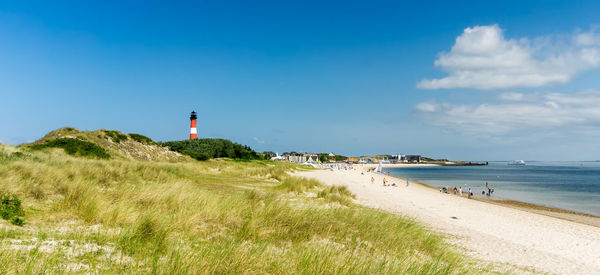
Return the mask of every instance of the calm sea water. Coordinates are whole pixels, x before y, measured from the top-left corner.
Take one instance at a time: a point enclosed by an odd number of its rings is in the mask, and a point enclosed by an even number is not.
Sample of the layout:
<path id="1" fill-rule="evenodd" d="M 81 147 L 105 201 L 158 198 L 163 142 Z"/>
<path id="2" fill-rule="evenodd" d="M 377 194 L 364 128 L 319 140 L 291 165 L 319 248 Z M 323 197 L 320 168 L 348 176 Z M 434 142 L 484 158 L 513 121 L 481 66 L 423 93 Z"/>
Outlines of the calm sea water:
<path id="1" fill-rule="evenodd" d="M 488 166 L 447 166 L 392 168 L 384 169 L 384 173 L 389 171 L 391 175 L 414 179 L 436 187 L 445 186 L 452 188 L 462 186 L 464 190 L 473 189 L 475 193 L 480 195 L 485 188 L 486 181 L 495 190 L 494 197 L 498 198 L 509 199 L 596 215 L 600 215 L 600 162 L 529 162 L 524 166 L 510 166 L 505 162 L 490 162 Z"/>

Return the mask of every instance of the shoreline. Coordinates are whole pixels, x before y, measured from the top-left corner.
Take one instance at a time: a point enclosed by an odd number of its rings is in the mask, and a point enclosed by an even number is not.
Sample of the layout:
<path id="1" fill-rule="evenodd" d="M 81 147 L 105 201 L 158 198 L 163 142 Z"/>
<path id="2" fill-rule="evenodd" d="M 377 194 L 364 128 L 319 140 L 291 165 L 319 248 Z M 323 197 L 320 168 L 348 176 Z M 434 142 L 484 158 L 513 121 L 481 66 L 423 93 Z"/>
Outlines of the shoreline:
<path id="1" fill-rule="evenodd" d="M 557 218 L 593 226 L 600 228 L 600 216 L 576 211 L 549 206 L 542 205 L 505 198 L 486 198 L 477 193 L 473 196 L 472 200 L 509 207 Z M 425 182 L 413 179 L 409 181 L 412 184 L 417 184 L 430 189 L 439 191 L 438 187 L 429 184 Z M 398 179 L 402 181 L 406 181 L 406 178 L 389 175 L 381 174 L 386 177 Z M 443 195 L 451 195 L 459 197 L 460 196 L 449 193 Z M 462 197 L 464 199 L 468 198 Z"/>
<path id="2" fill-rule="evenodd" d="M 316 179 L 327 185 L 345 185 L 357 196 L 356 203 L 394 213 L 413 219 L 447 236 L 449 242 L 464 250 L 464 253 L 487 262 L 497 263 L 509 270 L 520 272 L 533 270 L 552 273 L 580 274 L 600 273 L 600 217 L 507 200 L 471 199 L 451 194 L 440 194 L 439 189 L 419 181 L 411 180 L 409 187 L 405 186 L 406 179 L 369 172 L 369 168 L 376 165 L 363 165 L 354 170 L 325 170 L 321 169 L 297 173 L 297 175 Z M 382 186 L 383 177 L 391 183 L 396 183 L 398 187 Z M 371 176 L 376 180 L 373 185 L 370 180 Z"/>
<path id="3" fill-rule="evenodd" d="M 505 198 L 489 198 L 483 197 L 476 193 L 472 199 L 486 203 L 494 204 L 517 209 L 543 215 L 588 225 L 598 227 L 600 228 L 600 216 L 597 215 L 549 206 Z M 382 168 L 420 167 L 445 166 L 437 163 L 397 163 L 395 164 L 382 164 Z M 439 191 L 439 188 L 431 184 L 415 179 L 409 179 L 411 184 L 417 184 L 430 189 Z M 369 172 L 369 168 L 377 167 L 378 164 L 362 164 L 357 167 L 364 172 Z M 407 178 L 389 175 L 389 176 L 383 173 L 379 173 L 383 176 L 400 180 L 401 182 L 405 182 Z M 448 193 L 448 195 L 460 196 Z"/>
<path id="4" fill-rule="evenodd" d="M 478 192 L 471 199 L 487 203 L 495 204 L 531 212 L 561 219 L 593 226 L 600 228 L 600 216 L 592 214 L 556 207 L 538 204 L 500 197 L 490 197 L 492 198 L 482 197 Z M 438 187 L 422 181 L 413 179 L 411 182 L 429 188 L 440 191 Z M 384 176 L 401 180 L 405 182 L 407 178 L 389 175 L 389 176 L 382 173 Z M 405 166 L 392 166 L 388 167 L 382 166 L 386 168 L 407 167 Z M 420 165 L 423 166 L 437 166 L 435 165 Z M 448 193 L 448 195 L 460 196 Z"/>
<path id="5" fill-rule="evenodd" d="M 487 198 L 483 197 L 479 194 L 475 194 L 472 199 L 477 201 L 509 207 L 529 212 L 548 216 L 588 225 L 594 226 L 600 228 L 600 216 L 561 208 L 542 205 L 504 198 Z M 418 184 L 427 188 L 440 191 L 437 187 L 421 181 L 416 180 L 412 180 L 410 184 Z M 395 178 L 405 182 L 406 178 L 385 175 L 386 177 Z M 451 195 L 460 197 L 460 196 L 449 193 L 443 195 Z M 465 200 L 469 198 L 461 197 Z"/>

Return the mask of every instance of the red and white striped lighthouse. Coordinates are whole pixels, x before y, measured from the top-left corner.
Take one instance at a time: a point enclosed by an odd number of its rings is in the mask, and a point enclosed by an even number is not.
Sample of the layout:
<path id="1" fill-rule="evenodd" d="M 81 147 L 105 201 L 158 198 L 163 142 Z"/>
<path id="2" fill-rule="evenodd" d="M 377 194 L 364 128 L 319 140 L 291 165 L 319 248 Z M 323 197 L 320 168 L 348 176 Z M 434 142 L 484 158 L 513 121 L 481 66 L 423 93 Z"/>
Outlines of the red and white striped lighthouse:
<path id="1" fill-rule="evenodd" d="M 191 122 L 190 135 L 190 139 L 197 139 L 197 128 L 196 124 L 197 116 L 195 111 L 192 111 L 190 118 Z"/>

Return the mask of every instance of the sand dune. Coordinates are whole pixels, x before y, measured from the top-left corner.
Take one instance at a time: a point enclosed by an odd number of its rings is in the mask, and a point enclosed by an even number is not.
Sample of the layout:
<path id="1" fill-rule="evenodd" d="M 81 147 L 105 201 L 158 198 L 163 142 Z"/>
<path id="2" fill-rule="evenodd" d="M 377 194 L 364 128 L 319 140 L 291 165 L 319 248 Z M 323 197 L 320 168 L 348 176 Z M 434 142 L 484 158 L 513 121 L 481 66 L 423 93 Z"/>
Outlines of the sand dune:
<path id="1" fill-rule="evenodd" d="M 500 205 L 462 198 L 458 196 L 441 193 L 434 189 L 417 184 L 412 184 L 407 188 L 403 179 L 385 176 L 390 182 L 394 182 L 400 187 L 382 187 L 383 175 L 366 172 L 366 166 L 354 171 L 341 171 L 319 170 L 299 173 L 300 176 L 315 178 L 328 185 L 346 185 L 357 197 L 357 203 L 397 213 L 417 220 L 442 233 L 451 235 L 450 241 L 465 249 L 467 254 L 486 261 L 498 263 L 502 266 L 518 266 L 518 270 L 531 269 L 538 271 L 562 274 L 600 274 L 600 228 L 593 226 L 579 223 Z M 372 175 L 375 179 L 375 184 L 371 184 Z"/>

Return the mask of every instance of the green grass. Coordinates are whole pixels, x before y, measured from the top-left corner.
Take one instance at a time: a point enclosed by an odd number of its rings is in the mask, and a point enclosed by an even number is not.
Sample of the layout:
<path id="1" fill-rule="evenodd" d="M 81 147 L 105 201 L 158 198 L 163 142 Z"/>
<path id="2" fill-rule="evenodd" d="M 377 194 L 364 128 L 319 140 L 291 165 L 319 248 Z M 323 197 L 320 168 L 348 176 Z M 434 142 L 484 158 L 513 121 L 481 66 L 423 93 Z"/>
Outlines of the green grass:
<path id="1" fill-rule="evenodd" d="M 129 137 L 135 141 L 145 144 L 155 144 L 155 142 L 151 139 L 150 138 L 140 134 L 131 133 L 130 132 Z"/>
<path id="2" fill-rule="evenodd" d="M 24 215 L 23 211 L 21 207 L 21 201 L 13 194 L 5 192 L 0 192 L 0 215 L 4 220 L 8 220 L 12 224 L 16 225 L 21 226 L 23 225 L 23 221 L 22 216 Z"/>
<path id="3" fill-rule="evenodd" d="M 67 154 L 87 157 L 91 157 L 95 158 L 106 159 L 110 158 L 110 156 L 105 149 L 99 146 L 94 143 L 77 139 L 71 138 L 60 138 L 58 139 L 51 140 L 41 144 L 36 144 L 29 147 L 33 150 L 41 150 L 47 148 L 62 148 Z"/>
<path id="4" fill-rule="evenodd" d="M 128 139 L 128 135 L 123 134 L 117 131 L 111 130 L 104 130 L 104 132 L 107 136 L 111 138 L 113 142 L 118 143 L 122 143 L 120 142 Z"/>
<path id="5" fill-rule="evenodd" d="M 175 163 L 110 159 L 76 158 L 58 151 L 32 151 L 24 158 L 0 158 L 0 181 L 2 189 L 19 197 L 27 222 L 23 227 L 0 224 L 0 269 L 5 273 L 118 273 L 191 274 L 204 273 L 367 274 L 380 273 L 403 274 L 458 274 L 478 272 L 467 258 L 459 254 L 439 236 L 413 221 L 385 212 L 356 205 L 352 202 L 353 196 L 344 186 L 325 187 L 317 181 L 290 176 L 288 172 L 298 169 L 294 164 L 265 161 L 236 161 L 224 160 L 199 162 L 191 161 Z M 14 147 L 0 146 L 0 156 L 13 154 Z"/>

